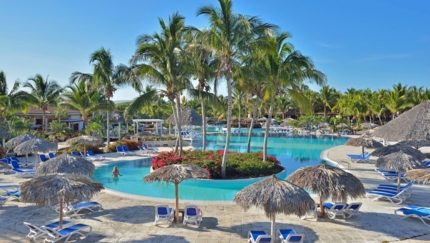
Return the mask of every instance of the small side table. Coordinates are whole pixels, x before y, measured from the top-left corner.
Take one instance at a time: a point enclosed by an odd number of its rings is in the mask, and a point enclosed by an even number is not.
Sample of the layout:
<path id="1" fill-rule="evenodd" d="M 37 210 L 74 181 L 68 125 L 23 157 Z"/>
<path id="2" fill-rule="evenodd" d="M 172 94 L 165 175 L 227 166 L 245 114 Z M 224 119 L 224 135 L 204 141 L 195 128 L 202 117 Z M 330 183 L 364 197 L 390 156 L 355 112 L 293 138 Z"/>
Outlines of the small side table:
<path id="1" fill-rule="evenodd" d="M 184 209 L 178 209 L 178 211 L 181 215 L 181 222 L 183 222 L 184 218 Z M 174 214 L 176 215 L 176 210 L 174 210 Z"/>

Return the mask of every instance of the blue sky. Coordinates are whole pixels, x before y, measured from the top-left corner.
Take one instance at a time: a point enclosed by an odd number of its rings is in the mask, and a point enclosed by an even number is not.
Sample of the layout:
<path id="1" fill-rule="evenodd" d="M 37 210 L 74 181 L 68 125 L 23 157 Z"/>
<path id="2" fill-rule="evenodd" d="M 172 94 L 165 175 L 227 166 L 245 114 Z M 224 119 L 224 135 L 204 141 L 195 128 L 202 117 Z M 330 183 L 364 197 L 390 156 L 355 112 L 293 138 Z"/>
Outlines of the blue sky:
<path id="1" fill-rule="evenodd" d="M 262 1 L 234 0 L 234 10 L 239 13 L 258 16 L 265 21 L 278 25 L 284 31 L 290 32 L 294 37 L 290 40 L 297 50 L 312 58 L 317 68 L 327 75 L 328 85 L 345 92 L 347 88 L 366 89 L 390 88 L 397 83 L 428 87 L 430 72 L 430 1 L 424 0 L 405 1 L 391 0 L 372 0 L 350 1 L 331 0 L 317 1 L 266 0 Z M 196 17 L 197 8 L 209 4 L 217 6 L 216 0 L 143 0 L 101 1 L 91 0 L 57 1 L 5 0 L 0 2 L 0 70 L 5 71 L 9 84 L 18 79 L 24 81 L 38 73 L 56 81 L 62 85 L 68 85 L 71 72 L 91 72 L 88 55 L 102 46 L 110 50 L 114 57 L 115 64 L 123 63 L 127 64 L 135 49 L 135 42 L 138 35 L 159 32 L 158 17 L 166 19 L 176 11 L 186 17 L 186 25 L 191 25 L 201 28 L 208 27 L 208 22 L 204 16 Z M 130 100 L 138 95 L 130 88 L 122 88 L 115 93 L 114 100 Z M 221 83 L 219 89 L 226 94 L 225 84 Z M 319 90 L 317 86 L 310 87 Z"/>

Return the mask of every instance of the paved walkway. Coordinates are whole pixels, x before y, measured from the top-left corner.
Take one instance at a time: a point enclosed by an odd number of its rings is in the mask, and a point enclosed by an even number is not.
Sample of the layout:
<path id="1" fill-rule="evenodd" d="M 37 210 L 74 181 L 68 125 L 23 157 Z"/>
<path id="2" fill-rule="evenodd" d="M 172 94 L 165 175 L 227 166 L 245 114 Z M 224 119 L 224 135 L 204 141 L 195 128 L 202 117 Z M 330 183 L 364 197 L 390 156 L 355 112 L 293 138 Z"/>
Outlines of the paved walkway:
<path id="1" fill-rule="evenodd" d="M 132 243 L 143 242 L 188 242 L 197 243 L 228 242 L 233 243 L 246 241 L 247 232 L 251 229 L 260 229 L 268 231 L 270 227 L 270 220 L 264 216 L 263 211 L 253 208 L 246 212 L 231 202 L 218 203 L 208 202 L 192 202 L 203 209 L 203 221 L 201 226 L 176 224 L 154 226 L 154 205 L 166 203 L 173 205 L 171 200 L 125 196 L 107 191 L 103 191 L 93 199 L 103 204 L 104 210 L 100 212 L 82 215 L 70 220 L 91 225 L 94 229 L 89 237 L 77 242 L 128 242 Z M 413 194 L 404 204 L 397 205 L 382 201 L 375 202 L 364 198 L 353 200 L 363 202 L 361 218 L 341 219 L 331 220 L 327 218 L 302 220 L 294 216 L 277 215 L 277 228 L 292 228 L 297 232 L 306 234 L 305 242 L 426 242 L 430 241 L 430 228 L 421 223 L 418 219 L 409 219 L 401 220 L 394 216 L 393 211 L 401 206 L 411 204 L 430 207 L 429 195 L 430 186 L 414 185 Z M 0 242 L 25 242 L 25 235 L 29 232 L 22 222 L 30 222 L 36 225 L 42 225 L 48 222 L 57 220 L 58 216 L 54 211 L 47 207 L 38 207 L 34 205 L 9 200 L 0 210 Z M 351 164 L 351 170 L 363 183 L 367 191 L 374 188 L 378 183 L 387 183 L 381 176 L 373 171 L 375 165 L 369 164 Z M 362 148 L 341 146 L 331 150 L 326 153 L 329 159 L 337 162 L 346 161 L 345 153 L 359 153 Z M 0 185 L 20 182 L 25 179 L 18 179 L 11 175 L 0 175 Z M 116 154 L 109 154 L 105 163 L 121 160 Z M 181 207 L 191 202 L 179 201 Z M 130 159 L 139 159 L 141 156 L 130 156 Z M 104 164 L 97 161 L 97 165 Z"/>

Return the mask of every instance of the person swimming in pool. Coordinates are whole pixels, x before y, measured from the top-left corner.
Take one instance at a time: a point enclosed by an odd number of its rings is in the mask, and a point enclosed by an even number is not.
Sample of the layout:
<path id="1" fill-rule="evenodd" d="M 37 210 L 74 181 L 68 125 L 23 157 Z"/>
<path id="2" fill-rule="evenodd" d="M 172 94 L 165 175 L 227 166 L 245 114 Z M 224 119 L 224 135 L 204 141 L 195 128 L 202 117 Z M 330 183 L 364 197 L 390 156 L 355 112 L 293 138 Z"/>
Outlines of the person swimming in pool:
<path id="1" fill-rule="evenodd" d="M 118 166 L 114 166 L 111 176 L 113 176 L 115 179 L 119 177 L 117 176 L 122 176 L 119 171 L 117 167 Z"/>

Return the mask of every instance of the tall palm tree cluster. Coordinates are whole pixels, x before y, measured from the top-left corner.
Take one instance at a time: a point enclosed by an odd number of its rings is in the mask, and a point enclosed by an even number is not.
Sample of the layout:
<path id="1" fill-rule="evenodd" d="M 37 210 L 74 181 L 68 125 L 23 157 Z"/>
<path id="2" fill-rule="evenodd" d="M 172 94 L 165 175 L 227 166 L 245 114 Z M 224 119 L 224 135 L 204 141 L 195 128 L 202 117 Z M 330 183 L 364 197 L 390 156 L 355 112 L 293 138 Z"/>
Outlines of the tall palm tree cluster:
<path id="1" fill-rule="evenodd" d="M 321 112 L 325 118 L 329 112 L 336 112 L 341 116 L 359 120 L 369 118 L 371 122 L 385 118 L 390 114 L 394 118 L 407 109 L 428 99 L 430 94 L 427 89 L 395 85 L 392 90 L 360 90 L 350 89 L 343 94 L 327 85 L 325 75 L 317 69 L 310 58 L 302 54 L 289 43 L 290 34 L 279 29 L 276 25 L 264 22 L 258 17 L 245 15 L 234 12 L 232 0 L 218 0 L 218 6 L 202 6 L 197 11 L 198 16 L 206 17 L 208 24 L 207 28 L 201 29 L 185 25 L 185 18 L 178 13 L 173 13 L 167 20 L 159 19 L 160 31 L 153 34 L 143 34 L 137 38 L 136 49 L 128 64 L 114 65 L 110 51 L 102 47 L 91 54 L 89 63 L 93 68 L 93 73 L 72 72 L 70 79 L 70 84 L 63 89 L 54 81 L 39 75 L 29 79 L 23 85 L 29 92 L 19 90 L 20 83 L 16 81 L 10 91 L 7 86 L 5 74 L 0 71 L 0 120 L 5 121 L 16 111 L 27 111 L 30 104 L 40 108 L 45 116 L 46 107 L 58 105 L 59 108 L 79 110 L 86 127 L 95 129 L 103 119 L 98 114 L 105 111 L 106 126 L 109 127 L 109 114 L 114 108 L 124 110 L 125 116 L 138 118 L 149 117 L 165 118 L 173 113 L 177 131 L 181 131 L 181 114 L 183 106 L 191 106 L 203 115 L 203 131 L 206 132 L 206 117 L 211 117 L 217 120 L 226 119 L 227 123 L 226 141 L 221 174 L 226 177 L 226 164 L 234 116 L 239 119 L 237 124 L 240 128 L 242 118 L 251 113 L 251 125 L 261 116 L 273 117 L 280 111 L 283 119 L 289 110 L 301 115 L 312 115 Z M 133 87 L 140 95 L 129 103 L 118 104 L 115 108 L 112 98 L 116 90 L 127 85 Z M 227 96 L 217 94 L 219 83 L 225 83 L 227 90 Z M 318 93 L 308 88 L 307 83 L 314 83 L 323 87 Z M 267 159 L 268 132 L 264 140 L 263 159 Z M 182 155 L 182 138 L 178 136 L 176 150 Z M 253 126 L 250 125 L 248 139 L 249 152 Z M 271 125 L 271 119 L 267 119 L 267 132 Z M 109 144 L 110 137 L 108 128 L 106 136 Z M 90 124 L 91 119 L 98 122 Z M 206 143 L 203 139 L 203 151 Z M 43 132 L 47 125 L 43 124 Z"/>

